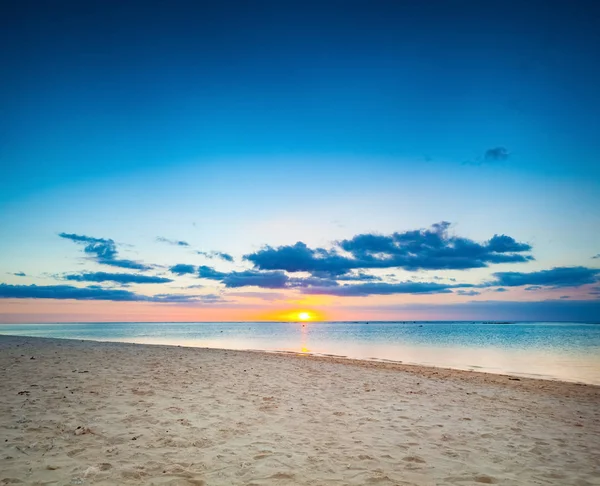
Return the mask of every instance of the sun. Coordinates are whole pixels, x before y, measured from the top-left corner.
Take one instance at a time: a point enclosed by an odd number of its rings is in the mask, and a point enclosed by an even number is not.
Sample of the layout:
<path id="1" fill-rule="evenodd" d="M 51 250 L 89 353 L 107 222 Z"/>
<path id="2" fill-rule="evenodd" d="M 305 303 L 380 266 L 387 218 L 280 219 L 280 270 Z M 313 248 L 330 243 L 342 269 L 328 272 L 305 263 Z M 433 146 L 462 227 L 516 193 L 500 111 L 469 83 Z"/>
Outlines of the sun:
<path id="1" fill-rule="evenodd" d="M 311 314 L 308 312 L 299 312 L 298 315 L 299 320 L 303 321 L 307 321 L 311 319 Z"/>

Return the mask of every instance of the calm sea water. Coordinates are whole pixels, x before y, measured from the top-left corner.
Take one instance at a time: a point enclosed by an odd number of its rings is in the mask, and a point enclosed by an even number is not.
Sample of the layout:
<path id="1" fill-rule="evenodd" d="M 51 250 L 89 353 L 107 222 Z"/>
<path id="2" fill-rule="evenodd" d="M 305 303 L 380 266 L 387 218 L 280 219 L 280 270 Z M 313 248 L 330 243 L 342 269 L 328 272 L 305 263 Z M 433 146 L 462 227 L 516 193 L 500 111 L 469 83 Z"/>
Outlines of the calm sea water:
<path id="1" fill-rule="evenodd" d="M 532 322 L 502 324 L 477 322 L 381 322 L 290 323 L 79 323 L 57 324 L 0 324 L 0 334 L 157 344 L 173 344 L 198 347 L 259 350 L 345 356 L 351 358 L 399 361 L 412 364 L 421 364 L 469 370 L 475 370 L 600 384 L 600 324 Z"/>

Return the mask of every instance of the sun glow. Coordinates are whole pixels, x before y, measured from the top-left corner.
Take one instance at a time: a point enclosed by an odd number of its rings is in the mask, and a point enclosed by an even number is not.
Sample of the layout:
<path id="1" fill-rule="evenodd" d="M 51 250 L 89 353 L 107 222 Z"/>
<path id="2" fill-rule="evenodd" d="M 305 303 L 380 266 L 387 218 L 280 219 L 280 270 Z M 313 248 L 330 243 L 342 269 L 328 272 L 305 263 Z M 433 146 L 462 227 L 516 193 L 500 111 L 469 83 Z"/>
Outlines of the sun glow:
<path id="1" fill-rule="evenodd" d="M 305 311 L 303 311 L 298 313 L 298 319 L 302 321 L 307 321 L 311 320 L 312 317 L 310 313 Z"/>

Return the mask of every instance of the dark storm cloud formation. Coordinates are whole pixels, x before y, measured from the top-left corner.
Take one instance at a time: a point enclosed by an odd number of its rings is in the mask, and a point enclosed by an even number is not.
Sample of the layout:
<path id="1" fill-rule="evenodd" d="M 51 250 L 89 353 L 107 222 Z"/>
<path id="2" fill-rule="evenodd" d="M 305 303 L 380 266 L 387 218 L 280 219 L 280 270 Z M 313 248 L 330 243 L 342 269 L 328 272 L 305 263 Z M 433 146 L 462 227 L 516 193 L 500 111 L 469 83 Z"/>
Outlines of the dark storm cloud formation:
<path id="1" fill-rule="evenodd" d="M 535 290 L 541 287 L 550 287 L 554 288 L 575 287 L 596 283 L 600 274 L 600 269 L 596 269 L 578 266 L 579 267 L 557 267 L 547 270 L 526 273 L 520 272 L 497 272 L 493 274 L 495 280 L 488 283 L 488 286 L 493 286 L 514 287 L 527 285 L 534 286 L 527 289 L 529 290 Z"/>
<path id="2" fill-rule="evenodd" d="M 207 252 L 201 251 L 196 252 L 200 255 L 204 256 L 211 259 L 218 258 L 228 262 L 233 262 L 234 260 L 233 256 L 229 254 L 224 252 L 214 251 L 209 251 Z"/>
<path id="3" fill-rule="evenodd" d="M 160 294 L 153 296 L 147 296 L 136 294 L 128 290 L 112 289 L 104 289 L 97 286 L 93 286 L 82 288 L 66 285 L 52 285 L 48 286 L 26 285 L 18 285 L 0 284 L 0 298 L 35 299 L 62 299 L 116 301 L 139 302 L 174 303 L 189 302 L 209 302 L 212 300 L 205 301 L 203 296 L 193 296 L 174 294 Z"/>
<path id="4" fill-rule="evenodd" d="M 159 237 L 156 238 L 156 241 L 166 243 L 171 245 L 178 246 L 188 247 L 191 245 L 185 241 L 178 240 L 174 240 L 159 236 Z"/>
<path id="5" fill-rule="evenodd" d="M 148 284 L 168 283 L 174 281 L 171 279 L 162 277 L 141 275 L 116 273 L 96 272 L 92 273 L 87 273 L 72 275 L 68 275 L 64 277 L 67 280 L 83 282 L 104 282 L 108 281 L 125 284 L 129 283 Z"/>
<path id="6" fill-rule="evenodd" d="M 123 268 L 142 270 L 147 270 L 152 267 L 130 260 L 117 258 L 118 252 L 115 242 L 111 239 L 97 238 L 74 234 L 62 233 L 58 234 L 62 238 L 68 239 L 76 243 L 84 245 L 84 252 L 94 258 L 98 263 Z"/>
<path id="7" fill-rule="evenodd" d="M 450 223 L 441 221 L 430 228 L 387 235 L 361 234 L 349 239 L 340 241 L 334 249 L 330 250 L 320 248 L 310 249 L 303 241 L 290 246 L 271 247 L 267 246 L 254 253 L 243 256 L 259 270 L 297 272 L 308 272 L 317 276 L 327 275 L 337 278 L 346 274 L 355 269 L 400 268 L 411 271 L 420 270 L 462 270 L 485 267 L 491 264 L 528 262 L 534 258 L 526 254 L 532 247 L 528 244 L 515 241 L 512 237 L 504 235 L 496 235 L 482 244 L 467 238 L 450 235 L 448 231 Z M 349 255 L 345 255 L 340 252 L 346 251 Z"/>

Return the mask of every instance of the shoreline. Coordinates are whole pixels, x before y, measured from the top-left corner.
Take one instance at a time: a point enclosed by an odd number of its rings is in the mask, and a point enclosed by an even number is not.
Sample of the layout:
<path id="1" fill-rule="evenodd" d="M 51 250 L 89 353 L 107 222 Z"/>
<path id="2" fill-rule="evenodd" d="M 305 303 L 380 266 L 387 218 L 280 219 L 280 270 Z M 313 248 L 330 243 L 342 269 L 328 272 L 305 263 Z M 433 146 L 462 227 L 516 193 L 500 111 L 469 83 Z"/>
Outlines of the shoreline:
<path id="1" fill-rule="evenodd" d="M 375 366 L 379 365 L 383 368 L 416 373 L 421 373 L 428 376 L 435 372 L 441 376 L 453 378 L 463 373 L 469 374 L 473 373 L 486 375 L 488 382 L 504 383 L 507 377 L 510 381 L 524 381 L 531 380 L 535 381 L 591 387 L 600 390 L 600 384 L 571 380 L 560 379 L 549 375 L 545 376 L 533 376 L 529 374 L 515 372 L 511 373 L 502 371 L 496 372 L 483 369 L 468 369 L 390 360 L 382 358 L 358 358 L 331 354 L 282 350 L 244 349 L 183 345 L 159 343 L 139 342 L 119 340 L 103 340 L 49 337 L 24 336 L 4 334 L 0 334 L 0 340 L 4 337 L 13 338 L 68 341 L 75 342 L 148 346 L 159 346 L 169 348 L 180 348 L 204 350 L 212 350 L 247 353 L 261 353 L 294 357 L 339 361 L 345 364 L 367 363 Z M 518 380 L 510 380 L 510 378 L 515 378 Z M 498 381 L 493 377 L 499 377 Z"/>
<path id="2" fill-rule="evenodd" d="M 567 484 L 591 485 L 600 483 L 600 386 L 422 366 L 298 354 L 0 335 L 0 436 L 0 484 L 148 484 L 243 485 L 376 484 L 388 485 Z"/>

